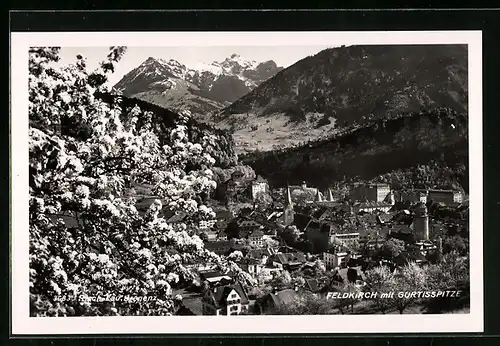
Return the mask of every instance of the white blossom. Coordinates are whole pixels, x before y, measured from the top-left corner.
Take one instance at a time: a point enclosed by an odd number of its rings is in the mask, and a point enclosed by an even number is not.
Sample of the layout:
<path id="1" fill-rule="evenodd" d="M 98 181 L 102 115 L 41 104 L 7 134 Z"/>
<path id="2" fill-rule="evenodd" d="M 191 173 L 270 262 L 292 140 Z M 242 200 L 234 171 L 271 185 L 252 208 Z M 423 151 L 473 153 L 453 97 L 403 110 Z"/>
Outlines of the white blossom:
<path id="1" fill-rule="evenodd" d="M 64 103 L 70 103 L 71 101 L 71 96 L 66 92 L 61 92 L 59 95 L 59 96 Z"/>
<path id="2" fill-rule="evenodd" d="M 109 260 L 109 256 L 106 254 L 99 254 L 98 258 L 101 263 L 107 263 Z"/>
<path id="3" fill-rule="evenodd" d="M 176 283 L 179 281 L 179 276 L 177 274 L 173 273 L 169 273 L 167 277 L 167 281 L 169 282 L 173 282 L 172 281 Z"/>

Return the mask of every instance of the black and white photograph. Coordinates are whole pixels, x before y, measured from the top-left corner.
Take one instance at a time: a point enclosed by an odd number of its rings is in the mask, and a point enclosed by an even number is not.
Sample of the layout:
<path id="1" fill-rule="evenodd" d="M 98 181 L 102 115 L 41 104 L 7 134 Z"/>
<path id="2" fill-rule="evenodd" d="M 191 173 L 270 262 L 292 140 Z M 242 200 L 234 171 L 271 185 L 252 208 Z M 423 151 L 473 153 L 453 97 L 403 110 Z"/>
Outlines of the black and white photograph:
<path id="1" fill-rule="evenodd" d="M 428 32 L 176 33 L 52 33 L 12 35 L 13 133 L 15 194 L 12 239 L 14 328 L 38 333 L 99 332 L 127 333 L 274 332 L 305 332 L 482 331 L 482 273 L 481 32 Z"/>

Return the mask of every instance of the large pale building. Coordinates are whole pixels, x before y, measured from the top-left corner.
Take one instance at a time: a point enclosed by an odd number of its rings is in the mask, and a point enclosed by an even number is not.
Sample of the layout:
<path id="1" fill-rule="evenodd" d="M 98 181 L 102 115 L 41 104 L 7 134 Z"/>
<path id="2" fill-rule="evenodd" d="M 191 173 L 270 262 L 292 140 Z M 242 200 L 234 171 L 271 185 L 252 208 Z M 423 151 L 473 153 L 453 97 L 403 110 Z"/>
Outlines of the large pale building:
<path id="1" fill-rule="evenodd" d="M 427 198 L 428 200 L 432 200 L 434 202 L 438 202 L 446 204 L 462 203 L 463 201 L 463 194 L 461 191 L 449 190 L 443 190 L 431 189 L 427 191 Z"/>
<path id="2" fill-rule="evenodd" d="M 325 198 L 321 192 L 318 188 L 308 186 L 305 181 L 300 185 L 292 185 L 288 186 L 289 192 L 290 190 L 290 195 L 293 200 L 299 204 L 302 203 L 312 203 L 325 200 Z"/>
<path id="3" fill-rule="evenodd" d="M 391 192 L 390 186 L 387 184 L 357 184 L 352 187 L 350 194 L 351 200 L 355 201 L 384 202 L 388 196 Z"/>
<path id="4" fill-rule="evenodd" d="M 251 196 L 253 200 L 257 199 L 259 195 L 267 193 L 269 189 L 269 186 L 267 180 L 266 180 L 259 175 L 256 180 L 252 181 L 251 186 Z"/>

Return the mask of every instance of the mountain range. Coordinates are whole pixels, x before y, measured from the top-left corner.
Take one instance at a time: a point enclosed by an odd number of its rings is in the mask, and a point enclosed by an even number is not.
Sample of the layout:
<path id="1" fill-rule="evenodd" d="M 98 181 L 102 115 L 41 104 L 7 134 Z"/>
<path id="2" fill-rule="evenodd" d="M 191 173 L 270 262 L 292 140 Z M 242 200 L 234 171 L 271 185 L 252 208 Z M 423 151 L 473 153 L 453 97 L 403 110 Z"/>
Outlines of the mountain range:
<path id="1" fill-rule="evenodd" d="M 321 137 L 328 137 L 335 133 L 367 124 L 379 119 L 388 119 L 403 113 L 424 111 L 438 107 L 447 107 L 460 112 L 467 112 L 468 94 L 467 45 L 363 45 L 326 49 L 313 56 L 306 57 L 280 72 L 214 115 L 213 120 L 218 126 L 232 129 L 240 151 L 267 150 L 278 147 L 284 147 Z"/>
<path id="2" fill-rule="evenodd" d="M 221 62 L 214 61 L 210 64 L 201 63 L 191 68 L 173 59 L 167 60 L 150 57 L 137 67 L 129 72 L 117 83 L 113 87 L 114 91 L 129 97 L 140 99 L 163 107 L 175 110 L 187 109 L 196 114 L 201 115 L 223 108 L 255 88 L 261 83 L 283 69 L 271 60 L 263 62 L 247 61 L 237 54 L 233 54 Z"/>

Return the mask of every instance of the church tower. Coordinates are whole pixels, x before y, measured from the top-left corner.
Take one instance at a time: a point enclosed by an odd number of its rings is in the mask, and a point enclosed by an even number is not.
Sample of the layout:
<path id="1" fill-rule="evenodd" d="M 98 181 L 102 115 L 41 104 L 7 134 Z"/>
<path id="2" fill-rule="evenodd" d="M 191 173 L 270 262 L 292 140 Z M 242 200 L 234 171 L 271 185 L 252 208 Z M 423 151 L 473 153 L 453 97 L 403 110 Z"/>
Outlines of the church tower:
<path id="1" fill-rule="evenodd" d="M 322 196 L 320 191 L 318 190 L 320 189 L 316 189 L 316 193 L 315 202 L 323 202 Z"/>
<path id="2" fill-rule="evenodd" d="M 333 202 L 334 200 L 334 199 L 331 189 L 328 189 L 328 201 Z"/>
<path id="3" fill-rule="evenodd" d="M 415 211 L 415 215 L 413 223 L 413 227 L 414 233 L 416 240 L 429 240 L 429 219 L 426 206 L 421 202 L 416 205 Z"/>
<path id="4" fill-rule="evenodd" d="M 286 196 L 286 197 L 284 209 L 284 224 L 287 226 L 293 224 L 294 218 L 294 212 L 290 189 L 287 183 Z"/>

